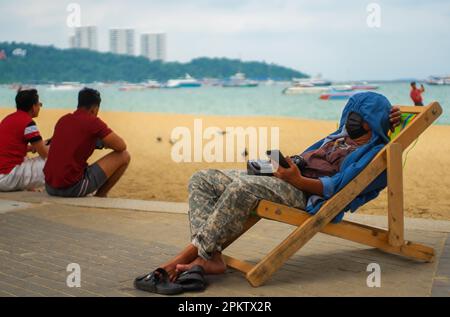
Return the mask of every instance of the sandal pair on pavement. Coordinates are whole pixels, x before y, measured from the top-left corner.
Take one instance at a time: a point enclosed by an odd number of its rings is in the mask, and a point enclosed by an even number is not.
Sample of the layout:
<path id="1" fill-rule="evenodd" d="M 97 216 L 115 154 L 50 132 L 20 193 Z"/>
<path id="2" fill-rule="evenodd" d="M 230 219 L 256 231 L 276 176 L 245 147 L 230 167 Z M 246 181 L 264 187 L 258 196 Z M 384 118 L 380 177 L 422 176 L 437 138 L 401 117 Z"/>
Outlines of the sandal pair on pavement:
<path id="1" fill-rule="evenodd" d="M 192 267 L 191 269 L 180 274 L 175 282 L 170 282 L 168 274 L 166 270 L 159 268 L 148 274 L 137 277 L 134 282 L 135 288 L 140 290 L 163 295 L 176 295 L 185 292 L 201 291 L 205 290 L 207 285 L 205 277 L 205 273 L 202 267 L 197 265 Z"/>

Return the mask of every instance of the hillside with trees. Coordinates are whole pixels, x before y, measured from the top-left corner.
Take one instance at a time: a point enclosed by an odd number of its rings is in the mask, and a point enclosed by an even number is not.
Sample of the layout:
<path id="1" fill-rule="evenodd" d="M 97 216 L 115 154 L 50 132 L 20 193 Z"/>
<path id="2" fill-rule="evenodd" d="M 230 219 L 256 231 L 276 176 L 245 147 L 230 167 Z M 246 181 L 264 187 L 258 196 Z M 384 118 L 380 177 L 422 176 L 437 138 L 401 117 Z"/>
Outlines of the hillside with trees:
<path id="1" fill-rule="evenodd" d="M 21 43 L 10 43 L 0 42 L 0 83 L 39 83 L 68 82 L 72 81 L 88 83 L 95 82 L 106 82 L 125 81 L 135 83 L 150 80 L 166 81 L 170 79 L 183 77 L 187 73 L 196 78 L 217 78 L 222 79 L 227 78 L 238 72 L 244 72 L 248 78 L 264 80 L 264 79 L 287 80 L 294 78 L 306 78 L 307 74 L 282 66 L 260 62 L 244 62 L 239 60 L 223 58 L 208 58 L 204 57 L 195 59 L 187 63 L 151 61 L 143 57 L 125 56 L 79 49 L 59 49 L 52 46 L 43 46 Z"/>

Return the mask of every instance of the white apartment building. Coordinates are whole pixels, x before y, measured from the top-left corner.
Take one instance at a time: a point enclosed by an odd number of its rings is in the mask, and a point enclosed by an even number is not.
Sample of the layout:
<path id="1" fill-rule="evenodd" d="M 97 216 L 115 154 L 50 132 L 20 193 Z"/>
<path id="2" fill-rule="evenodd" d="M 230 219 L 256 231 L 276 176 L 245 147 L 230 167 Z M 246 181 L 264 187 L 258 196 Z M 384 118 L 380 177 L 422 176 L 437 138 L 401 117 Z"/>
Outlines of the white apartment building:
<path id="1" fill-rule="evenodd" d="M 110 51 L 116 54 L 131 55 L 135 55 L 135 33 L 134 29 L 110 29 Z"/>
<path id="2" fill-rule="evenodd" d="M 96 26 L 85 26 L 81 27 L 75 27 L 75 34 L 69 38 L 69 43 L 71 48 L 79 48 L 93 50 L 98 50 L 98 35 Z"/>
<path id="3" fill-rule="evenodd" d="M 167 57 L 167 37 L 165 33 L 151 33 L 147 34 L 141 34 L 141 55 L 151 60 L 156 60 L 165 61 Z"/>

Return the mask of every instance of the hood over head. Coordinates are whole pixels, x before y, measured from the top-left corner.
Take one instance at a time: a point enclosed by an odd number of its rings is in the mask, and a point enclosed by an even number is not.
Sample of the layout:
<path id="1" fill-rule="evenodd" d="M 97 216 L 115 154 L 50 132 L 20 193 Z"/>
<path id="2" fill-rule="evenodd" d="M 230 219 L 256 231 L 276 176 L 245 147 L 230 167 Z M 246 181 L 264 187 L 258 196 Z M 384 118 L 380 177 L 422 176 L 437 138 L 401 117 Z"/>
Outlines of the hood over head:
<path id="1" fill-rule="evenodd" d="M 342 114 L 339 129 L 339 131 L 343 131 L 347 122 L 348 117 L 350 113 L 355 112 L 362 116 L 364 121 L 368 123 L 372 131 L 372 138 L 370 142 L 381 141 L 384 143 L 388 143 L 389 139 L 387 135 L 390 125 L 389 114 L 390 116 L 391 105 L 388 99 L 383 95 L 373 92 L 361 92 L 352 96 L 345 107 Z"/>

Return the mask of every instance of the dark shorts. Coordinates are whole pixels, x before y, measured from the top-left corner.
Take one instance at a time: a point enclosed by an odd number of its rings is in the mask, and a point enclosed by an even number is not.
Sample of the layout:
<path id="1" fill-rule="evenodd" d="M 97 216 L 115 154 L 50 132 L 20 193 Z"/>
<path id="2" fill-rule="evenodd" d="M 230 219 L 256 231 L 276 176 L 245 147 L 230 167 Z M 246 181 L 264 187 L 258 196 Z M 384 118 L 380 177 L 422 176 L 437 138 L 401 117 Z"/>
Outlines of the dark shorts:
<path id="1" fill-rule="evenodd" d="M 415 102 L 415 106 L 424 106 L 423 102 Z"/>
<path id="2" fill-rule="evenodd" d="M 84 197 L 98 190 L 107 180 L 107 176 L 98 164 L 94 164 L 86 168 L 83 178 L 79 182 L 72 186 L 67 188 L 62 188 L 58 189 L 54 188 L 47 184 L 46 185 L 46 190 L 48 194 L 52 196 L 67 197 Z"/>

